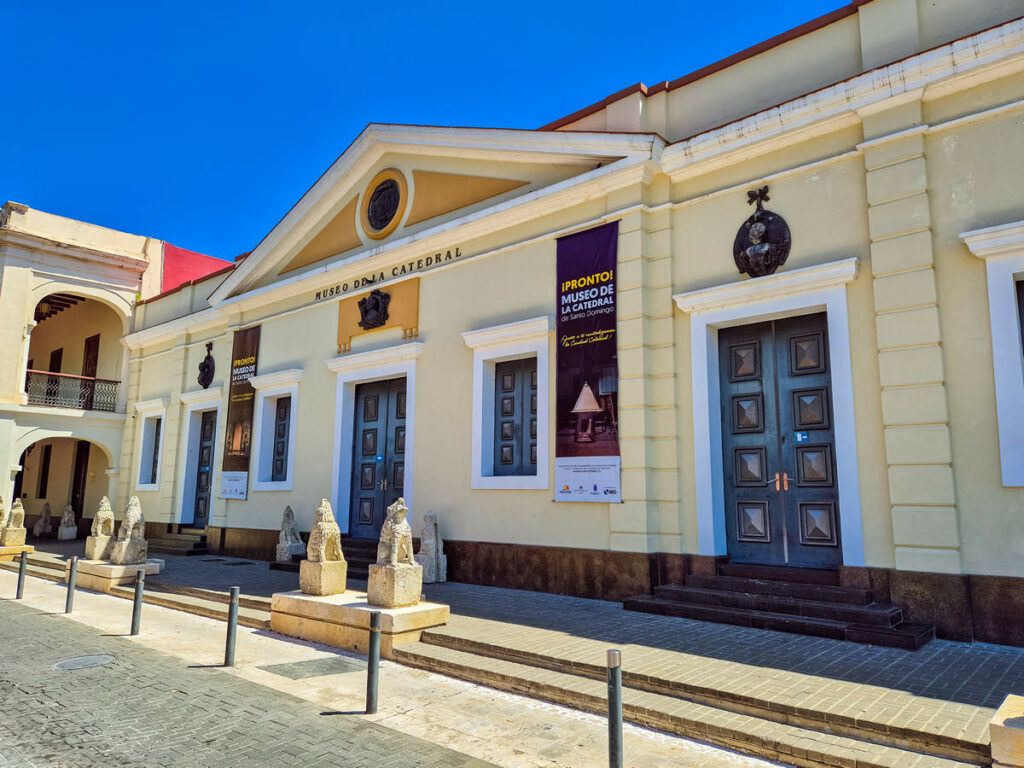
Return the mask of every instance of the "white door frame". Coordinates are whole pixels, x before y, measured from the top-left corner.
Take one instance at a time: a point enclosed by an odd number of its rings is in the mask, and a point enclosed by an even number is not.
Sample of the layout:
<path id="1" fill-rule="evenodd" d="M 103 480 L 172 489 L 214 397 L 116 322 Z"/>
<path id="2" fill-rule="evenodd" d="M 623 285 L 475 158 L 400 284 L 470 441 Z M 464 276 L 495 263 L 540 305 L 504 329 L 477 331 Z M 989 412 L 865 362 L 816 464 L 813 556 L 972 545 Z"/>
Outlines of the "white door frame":
<path id="1" fill-rule="evenodd" d="M 327 368 L 337 375 L 336 409 L 332 467 L 332 504 L 336 520 L 343 533 L 348 533 L 350 516 L 349 505 L 352 471 L 352 457 L 355 421 L 355 393 L 357 384 L 401 377 L 406 378 L 406 438 L 405 473 L 403 494 L 408 508 L 413 509 L 414 485 L 416 363 L 424 349 L 424 342 L 412 342 L 378 350 L 342 356 L 326 360 Z"/>
<path id="2" fill-rule="evenodd" d="M 676 305 L 691 318 L 691 365 L 693 396 L 695 474 L 699 555 L 724 555 L 728 553 L 725 521 L 720 402 L 718 329 L 824 310 L 828 318 L 834 427 L 843 565 L 863 566 L 865 561 L 859 485 L 846 284 L 857 276 L 859 264 L 857 257 L 675 295 Z"/>
<path id="3" fill-rule="evenodd" d="M 178 397 L 185 407 L 182 445 L 177 455 L 182 458 L 178 481 L 179 497 L 177 504 L 176 523 L 181 524 L 194 524 L 194 507 L 189 510 L 187 499 L 194 499 L 197 476 L 196 462 L 200 439 L 202 413 L 206 411 L 216 411 L 212 465 L 216 469 L 221 443 L 216 434 L 220 424 L 222 404 L 222 393 L 221 386 L 205 389 L 183 393 Z M 212 518 L 212 504 L 208 513 L 207 526 Z M 215 471 L 211 468 L 211 483 L 212 485 Z M 211 487 L 211 501 L 216 497 Z"/>

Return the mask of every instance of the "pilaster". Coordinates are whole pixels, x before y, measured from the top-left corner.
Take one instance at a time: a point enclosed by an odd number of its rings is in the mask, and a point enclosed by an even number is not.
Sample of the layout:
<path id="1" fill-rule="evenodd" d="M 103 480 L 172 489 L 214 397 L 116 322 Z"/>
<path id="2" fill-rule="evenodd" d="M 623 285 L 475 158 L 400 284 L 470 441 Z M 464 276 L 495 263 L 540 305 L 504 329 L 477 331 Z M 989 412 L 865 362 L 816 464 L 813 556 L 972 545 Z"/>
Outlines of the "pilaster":
<path id="1" fill-rule="evenodd" d="M 622 465 L 623 504 L 611 506 L 611 549 L 638 551 L 680 551 L 679 490 L 675 404 L 670 218 L 668 211 L 652 213 L 636 211 L 621 219 L 618 264 L 619 434 Z M 654 184 L 646 192 L 658 196 Z"/>
<path id="2" fill-rule="evenodd" d="M 866 141 L 861 146 L 865 157 L 875 314 L 890 505 L 897 570 L 961 573 L 958 512 L 953 475 L 948 412 L 933 256 L 927 170 L 919 99 L 913 98 L 863 116 Z"/>

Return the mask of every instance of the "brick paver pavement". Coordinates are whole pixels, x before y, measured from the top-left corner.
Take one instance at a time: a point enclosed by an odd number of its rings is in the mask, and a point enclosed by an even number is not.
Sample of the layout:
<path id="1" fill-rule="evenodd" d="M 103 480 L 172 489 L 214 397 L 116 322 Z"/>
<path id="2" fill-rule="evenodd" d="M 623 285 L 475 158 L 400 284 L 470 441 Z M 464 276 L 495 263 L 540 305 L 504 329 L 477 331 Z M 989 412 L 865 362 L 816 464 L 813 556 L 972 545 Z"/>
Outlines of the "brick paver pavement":
<path id="1" fill-rule="evenodd" d="M 0 767 L 76 768 L 82 767 L 129 768 L 244 766 L 334 766 L 388 768 L 404 766 L 475 767 L 489 764 L 351 715 L 322 716 L 322 707 L 215 669 L 190 667 L 177 659 L 117 637 L 104 636 L 91 628 L 5 600 L 0 602 L 0 709 L 4 720 L 0 732 Z M 58 672 L 52 665 L 65 659 L 96 654 L 112 654 L 114 661 L 104 666 Z"/>
<path id="2" fill-rule="evenodd" d="M 484 642 L 591 664 L 602 664 L 607 647 L 622 648 L 624 670 L 769 701 L 780 708 L 803 707 L 861 721 L 898 726 L 983 744 L 988 743 L 987 724 L 1007 693 L 1024 694 L 1024 649 L 978 643 L 970 644 L 936 640 L 915 652 L 819 638 L 624 611 L 619 603 L 455 583 L 424 585 L 427 598 L 451 605 L 452 617 L 444 632 Z M 254 560 L 250 566 L 228 566 L 238 558 L 167 556 L 162 581 L 219 590 L 238 584 L 245 594 L 268 596 L 274 592 L 297 588 L 297 573 L 270 571 L 266 563 Z M 65 552 L 82 543 L 60 542 Z M 55 551 L 57 542 L 43 542 L 44 549 Z"/>

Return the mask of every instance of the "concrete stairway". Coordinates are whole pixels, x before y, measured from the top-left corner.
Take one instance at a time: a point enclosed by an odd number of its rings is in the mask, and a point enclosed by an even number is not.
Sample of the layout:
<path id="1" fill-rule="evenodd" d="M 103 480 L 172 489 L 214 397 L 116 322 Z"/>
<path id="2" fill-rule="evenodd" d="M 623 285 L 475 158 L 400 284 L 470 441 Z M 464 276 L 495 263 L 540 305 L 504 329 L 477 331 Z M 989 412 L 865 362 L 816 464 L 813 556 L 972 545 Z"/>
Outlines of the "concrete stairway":
<path id="1" fill-rule="evenodd" d="M 692 575 L 685 577 L 684 583 L 656 587 L 651 595 L 643 595 L 623 601 L 625 609 L 671 616 L 823 637 L 911 650 L 916 650 L 934 638 L 935 630 L 933 625 L 905 621 L 900 606 L 875 602 L 870 590 L 839 586 L 838 572 L 830 571 L 727 563 L 720 566 L 718 575 Z"/>
<path id="2" fill-rule="evenodd" d="M 153 554 L 169 554 L 189 556 L 204 555 L 209 553 L 204 529 L 181 528 L 178 533 L 167 533 L 148 538 L 148 553 Z"/>
<path id="3" fill-rule="evenodd" d="M 627 721 L 753 755 L 799 766 L 854 766 L 861 768 L 966 768 L 989 764 L 991 760 L 986 745 L 963 740 L 937 738 L 932 734 L 870 721 L 836 718 L 824 712 L 796 707 L 781 709 L 773 702 L 760 699 L 755 691 L 741 700 L 717 690 L 691 687 L 658 676 L 657 670 L 646 670 L 641 674 L 624 670 L 624 716 Z M 408 665 L 492 687 L 599 714 L 607 713 L 606 671 L 602 666 L 570 662 L 557 656 L 557 651 L 526 651 L 483 643 L 441 631 L 426 631 L 420 642 L 395 649 L 395 660 Z"/>

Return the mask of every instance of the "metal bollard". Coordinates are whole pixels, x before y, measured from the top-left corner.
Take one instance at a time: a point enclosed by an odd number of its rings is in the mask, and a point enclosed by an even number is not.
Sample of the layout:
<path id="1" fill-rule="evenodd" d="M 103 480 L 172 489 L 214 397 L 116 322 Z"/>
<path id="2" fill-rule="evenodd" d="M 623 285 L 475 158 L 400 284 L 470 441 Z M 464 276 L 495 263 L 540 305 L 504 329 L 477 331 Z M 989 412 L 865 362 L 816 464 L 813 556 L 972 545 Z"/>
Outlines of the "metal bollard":
<path id="1" fill-rule="evenodd" d="M 224 666 L 234 666 L 235 648 L 235 644 L 237 625 L 239 594 L 240 590 L 238 586 L 233 586 L 230 590 L 228 619 L 226 645 Z"/>
<path id="2" fill-rule="evenodd" d="M 73 607 L 74 595 L 76 584 L 78 560 L 77 556 L 72 556 L 70 560 L 70 567 L 67 585 L 67 593 L 65 609 L 65 614 L 71 614 Z"/>
<path id="3" fill-rule="evenodd" d="M 23 550 L 20 554 L 19 570 L 16 594 L 16 599 L 23 599 L 24 584 L 26 575 L 27 563 L 27 552 Z"/>
<path id="4" fill-rule="evenodd" d="M 368 659 L 366 699 L 366 714 L 373 714 L 377 712 L 380 651 L 381 613 L 375 610 L 370 616 Z"/>
<path id="5" fill-rule="evenodd" d="M 622 734 L 623 722 L 622 699 L 621 651 L 612 649 L 607 651 L 608 682 L 609 764 L 610 768 L 623 768 L 623 738 Z"/>
<path id="6" fill-rule="evenodd" d="M 140 629 L 145 579 L 145 567 L 139 569 L 135 586 L 132 617 L 130 634 L 134 636 L 139 634 Z"/>

